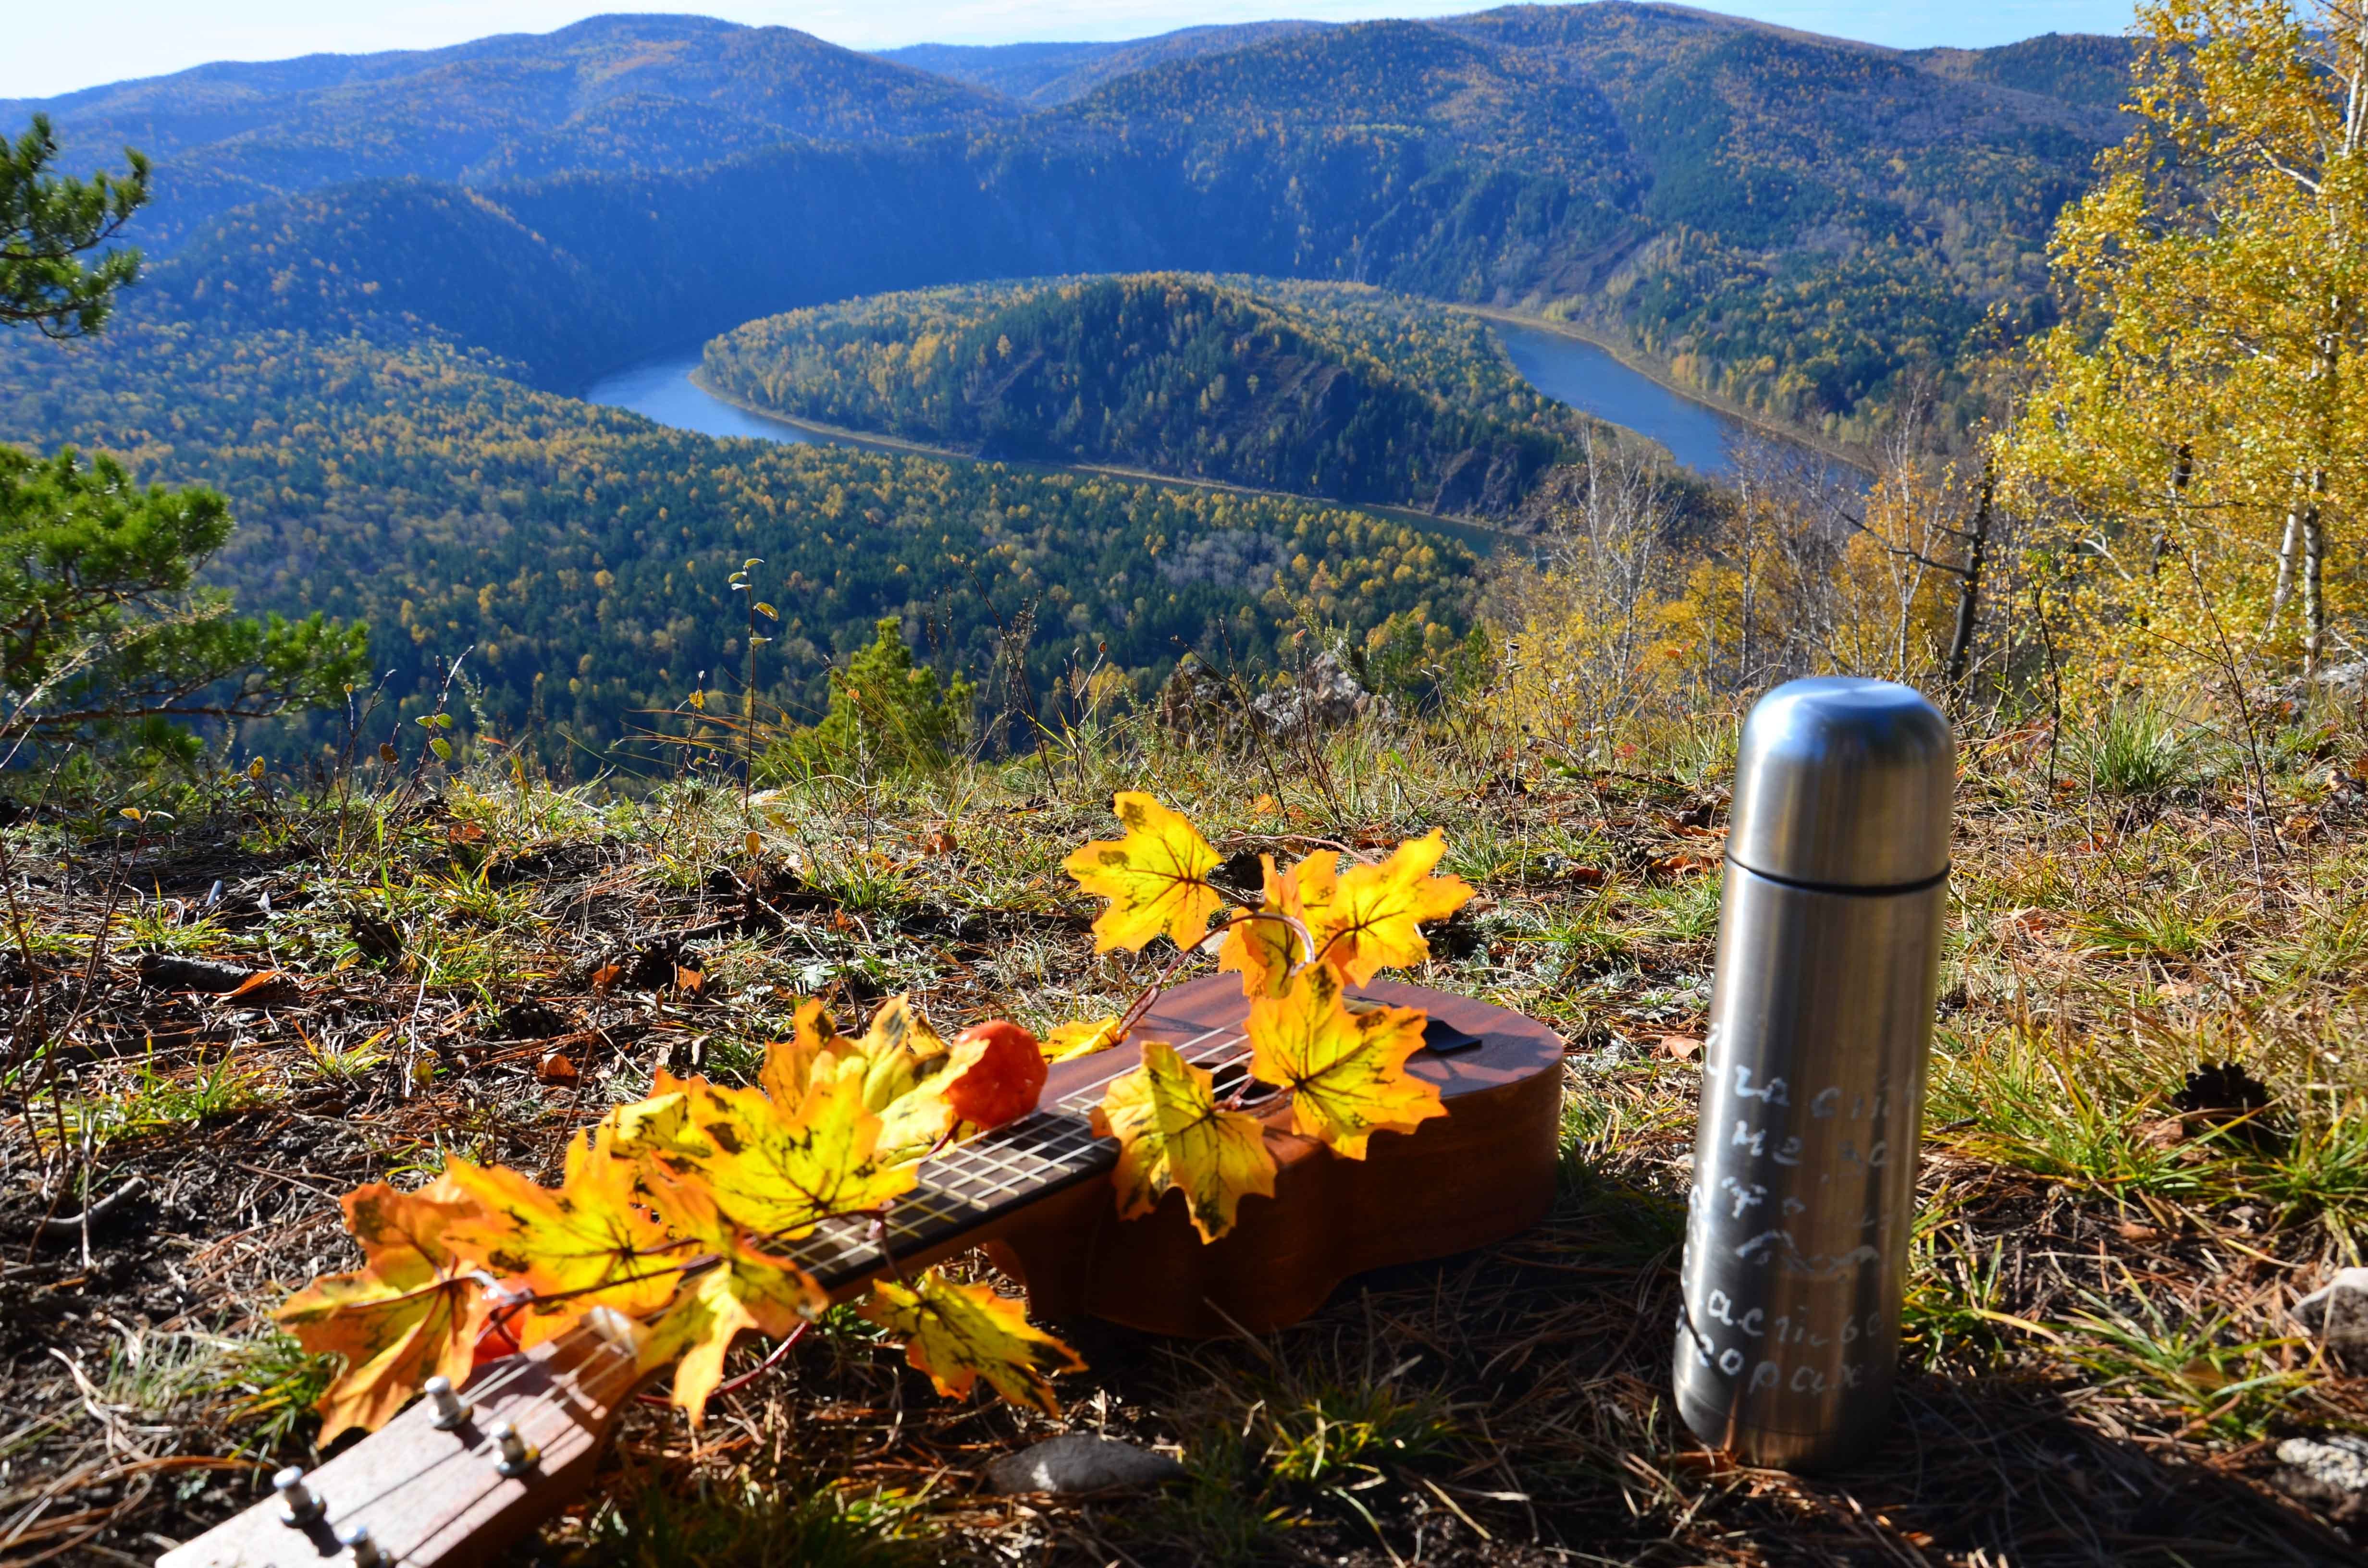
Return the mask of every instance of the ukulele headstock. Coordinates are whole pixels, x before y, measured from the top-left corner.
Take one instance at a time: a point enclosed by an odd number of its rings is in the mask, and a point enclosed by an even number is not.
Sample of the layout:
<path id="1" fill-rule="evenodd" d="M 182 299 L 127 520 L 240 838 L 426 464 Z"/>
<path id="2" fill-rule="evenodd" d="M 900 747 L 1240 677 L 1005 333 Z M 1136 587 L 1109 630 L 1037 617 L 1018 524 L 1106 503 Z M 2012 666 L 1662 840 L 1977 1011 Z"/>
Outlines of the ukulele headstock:
<path id="1" fill-rule="evenodd" d="M 506 1549 L 586 1486 L 607 1439 L 640 1381 L 632 1334 L 623 1326 L 595 1323 L 523 1353 L 484 1365 L 457 1393 L 432 1378 L 420 1399 L 379 1430 L 311 1472 L 286 1469 L 275 1480 L 276 1495 L 160 1558 L 157 1568 L 293 1568 L 299 1564 L 347 1564 L 356 1568 L 435 1568 L 499 1562 Z"/>

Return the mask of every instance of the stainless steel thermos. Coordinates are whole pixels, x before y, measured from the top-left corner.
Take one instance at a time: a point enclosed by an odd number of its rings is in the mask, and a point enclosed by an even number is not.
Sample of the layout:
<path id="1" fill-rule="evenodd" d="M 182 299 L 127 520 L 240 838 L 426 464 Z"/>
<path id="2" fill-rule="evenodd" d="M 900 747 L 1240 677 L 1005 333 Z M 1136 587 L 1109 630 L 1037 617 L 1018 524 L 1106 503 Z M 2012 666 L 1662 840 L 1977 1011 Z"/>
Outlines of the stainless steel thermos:
<path id="1" fill-rule="evenodd" d="M 1895 1381 L 1929 1050 L 1946 899 L 1955 751 L 1946 719 L 1914 689 L 1884 681 L 1816 677 L 1782 685 L 1755 706 L 1743 730 L 1735 786 L 1683 1265 L 1675 1377 L 1679 1413 L 1699 1438 L 1758 1463 L 1809 1469 L 1846 1462 L 1883 1429 Z"/>

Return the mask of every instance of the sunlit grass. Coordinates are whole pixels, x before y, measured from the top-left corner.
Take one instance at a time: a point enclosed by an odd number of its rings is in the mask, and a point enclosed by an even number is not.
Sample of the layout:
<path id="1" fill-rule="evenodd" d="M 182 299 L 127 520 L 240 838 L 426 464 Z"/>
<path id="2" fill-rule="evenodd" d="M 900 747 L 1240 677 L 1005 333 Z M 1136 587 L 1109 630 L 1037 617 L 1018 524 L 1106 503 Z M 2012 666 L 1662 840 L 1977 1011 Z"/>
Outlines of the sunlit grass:
<path id="1" fill-rule="evenodd" d="M 843 1488 L 783 1476 L 701 1485 L 684 1495 L 654 1479 L 603 1506 L 594 1518 L 581 1562 L 649 1568 L 896 1568 L 935 1561 L 927 1545 L 925 1495 L 905 1491 Z"/>
<path id="2" fill-rule="evenodd" d="M 2280 1353 L 2302 1345 L 2292 1338 L 2241 1338 L 2226 1312 L 2189 1312 L 2161 1304 L 2125 1275 L 2117 1300 L 2084 1290 L 2086 1304 L 2065 1323 L 2064 1358 L 2087 1370 L 2101 1389 L 2158 1403 L 2187 1418 L 2185 1428 L 2238 1443 L 2260 1437 L 2290 1400 L 2310 1382 L 2308 1370 L 2285 1364 Z"/>
<path id="3" fill-rule="evenodd" d="M 2093 1187 L 2108 1194 L 2202 1199 L 2219 1187 L 2196 1152 L 2146 1137 L 2139 1125 L 2158 1105 L 2173 1074 L 2160 1066 L 2157 1078 L 2145 1078 L 2091 1040 L 2069 1039 L 2058 1031 L 2007 1028 L 1935 1054 L 1926 1124 L 1937 1140 L 1964 1153 Z"/>
<path id="4" fill-rule="evenodd" d="M 159 1070 L 153 1052 L 141 1060 L 122 1091 L 66 1101 L 61 1113 L 73 1137 L 100 1146 L 128 1137 L 201 1121 L 256 1106 L 275 1097 L 277 1090 L 262 1072 L 237 1064 L 228 1051 L 183 1074 Z"/>

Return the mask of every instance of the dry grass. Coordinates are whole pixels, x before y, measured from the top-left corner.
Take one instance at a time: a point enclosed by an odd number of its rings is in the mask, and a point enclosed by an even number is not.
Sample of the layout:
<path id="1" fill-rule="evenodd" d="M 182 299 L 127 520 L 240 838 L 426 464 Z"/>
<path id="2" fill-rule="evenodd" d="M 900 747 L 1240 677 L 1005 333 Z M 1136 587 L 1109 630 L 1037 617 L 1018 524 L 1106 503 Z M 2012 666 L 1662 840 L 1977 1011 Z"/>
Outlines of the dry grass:
<path id="1" fill-rule="evenodd" d="M 277 1291 L 347 1259 L 333 1199 L 359 1181 L 430 1170 L 454 1153 L 549 1171 L 567 1133 L 668 1065 L 743 1073 L 801 994 L 829 991 L 850 1007 L 907 986 L 941 1020 L 1006 1012 L 1035 1024 L 1109 1009 L 1152 961 L 1094 958 L 1057 859 L 1105 826 L 1109 789 L 1146 782 L 1198 816 L 1225 851 L 1363 843 L 1443 824 L 1486 905 L 1447 930 L 1426 980 L 1545 1017 L 1570 1040 L 1564 1196 L 1551 1221 L 1499 1249 L 1355 1279 L 1310 1321 L 1258 1343 L 1178 1344 L 1065 1324 L 1094 1369 L 1066 1381 L 1067 1428 L 1119 1432 L 1182 1454 L 1192 1479 L 1155 1498 L 1064 1503 L 983 1494 L 978 1471 L 1053 1425 L 1003 1406 L 945 1403 L 843 1313 L 691 1438 L 667 1412 L 636 1413 L 595 1496 L 546 1532 L 545 1559 L 638 1563 L 989 1562 L 2238 1563 L 2351 1561 L 2359 1526 L 2317 1515 L 2275 1487 L 2277 1437 L 2368 1424 L 2368 1380 L 2343 1377 L 2288 1333 L 2284 1307 L 2357 1250 L 2368 1202 L 2368 1070 L 2355 1046 L 2368 941 L 2368 823 L 2356 732 L 2283 736 L 2265 805 L 2204 747 L 2108 794 L 2028 733 L 1970 746 L 1911 1312 L 1911 1361 L 1893 1442 L 1849 1475 L 1810 1480 L 1726 1465 L 1683 1437 L 1667 1402 L 1675 1267 L 1715 910 L 1717 741 L 1616 774 L 1565 774 L 1478 744 L 1368 734 L 1268 768 L 1112 739 L 1049 759 L 899 785 L 818 784 L 764 804 L 762 857 L 746 855 L 736 791 L 684 784 L 632 804 L 471 775 L 428 797 L 361 793 L 343 816 L 238 788 L 170 801 L 176 820 L 49 812 L 6 834 L 22 920 L 0 974 L 17 1043 L 0 1211 L 0 1339 L 10 1369 L 0 1431 L 0 1557 L 142 1562 L 255 1497 L 263 1463 L 305 1457 L 319 1370 L 267 1332 Z M 301 993 L 266 1008 L 141 986 L 140 953 L 222 958 L 296 975 Z M 2172 1103 L 2191 1067 L 2242 1061 L 2275 1096 L 2256 1122 L 2219 1131 Z M 381 922 L 402 951 L 370 957 Z"/>

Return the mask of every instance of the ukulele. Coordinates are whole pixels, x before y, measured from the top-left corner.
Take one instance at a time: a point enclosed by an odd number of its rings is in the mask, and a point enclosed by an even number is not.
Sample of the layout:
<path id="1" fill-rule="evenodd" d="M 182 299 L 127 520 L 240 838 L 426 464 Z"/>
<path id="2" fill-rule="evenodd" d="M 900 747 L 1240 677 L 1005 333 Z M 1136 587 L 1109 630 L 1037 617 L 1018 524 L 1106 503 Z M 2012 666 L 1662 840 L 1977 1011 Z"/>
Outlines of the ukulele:
<path id="1" fill-rule="evenodd" d="M 1307 1315 L 1353 1273 L 1459 1253 L 1501 1240 L 1543 1218 L 1555 1193 L 1563 1042 L 1540 1022 L 1486 1003 L 1379 980 L 1353 997 L 1427 1012 L 1426 1043 L 1406 1069 L 1437 1087 L 1450 1114 L 1372 1140 L 1366 1160 L 1351 1161 L 1291 1131 L 1287 1095 L 1244 1105 L 1265 1122 L 1277 1169 L 1273 1199 L 1245 1199 L 1233 1232 L 1204 1244 L 1172 1191 L 1150 1215 L 1121 1222 L 1108 1182 L 1117 1144 L 1092 1132 L 1091 1117 L 1110 1082 L 1138 1064 L 1140 1040 L 1164 1040 L 1213 1076 L 1220 1097 L 1247 1082 L 1247 1003 L 1237 976 L 1219 973 L 1167 992 L 1119 1047 L 1053 1067 L 1037 1111 L 921 1161 L 916 1185 L 880 1222 L 833 1221 L 782 1248 L 837 1301 L 861 1295 L 872 1279 L 984 1246 L 1001 1270 L 1024 1282 L 1038 1317 L 1091 1315 L 1152 1333 L 1201 1337 L 1274 1330 Z M 386 1426 L 311 1472 L 284 1469 L 274 1480 L 279 1494 L 162 1557 L 158 1568 L 290 1568 L 332 1562 L 364 1568 L 489 1563 L 587 1486 L 608 1437 L 640 1383 L 631 1324 L 597 1311 L 566 1335 L 481 1367 L 461 1391 L 434 1386 Z"/>

